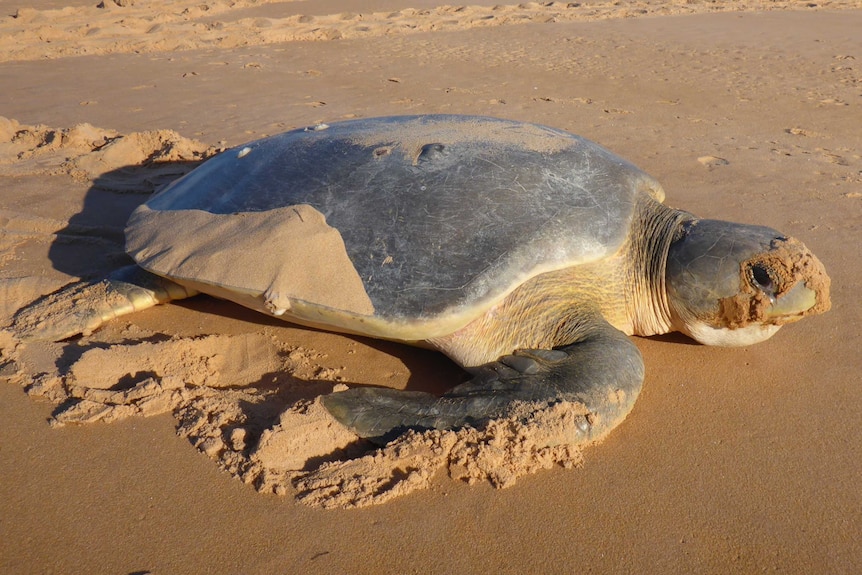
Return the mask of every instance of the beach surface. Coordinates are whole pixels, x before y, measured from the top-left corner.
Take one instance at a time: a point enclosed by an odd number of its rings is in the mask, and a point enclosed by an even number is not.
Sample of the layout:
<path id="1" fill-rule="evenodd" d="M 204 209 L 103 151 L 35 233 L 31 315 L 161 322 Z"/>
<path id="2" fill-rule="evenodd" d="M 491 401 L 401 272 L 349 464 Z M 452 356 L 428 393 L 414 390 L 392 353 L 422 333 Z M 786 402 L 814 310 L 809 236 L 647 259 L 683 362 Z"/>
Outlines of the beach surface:
<path id="1" fill-rule="evenodd" d="M 801 240 L 822 260 L 832 279 L 832 311 L 784 328 L 766 343 L 735 349 L 705 348 L 677 335 L 635 339 L 648 368 L 644 389 L 628 419 L 604 441 L 581 449 L 536 450 L 529 442 L 572 414 L 552 411 L 518 429 L 503 425 L 481 432 L 419 437 L 371 456 L 320 420 L 316 396 L 356 384 L 442 392 L 465 377 L 458 367 L 436 352 L 294 326 L 205 295 L 127 315 L 80 339 L 20 346 L 0 332 L 0 572 L 5 573 L 583 573 L 856 573 L 862 571 L 862 375 L 862 313 L 856 290 L 862 280 L 862 2 L 645 1 L 446 5 L 432 0 L 170 2 L 134 0 L 0 2 L 0 326 L 18 309 L 78 278 L 92 279 L 128 264 L 122 231 L 128 215 L 154 192 L 221 150 L 285 130 L 372 116 L 437 113 L 488 115 L 545 124 L 582 135 L 632 161 L 663 183 L 669 205 L 706 217 L 770 226 Z M 307 437 L 321 437 L 339 457 L 322 468 L 365 478 L 322 493 L 302 481 Z M 503 456 L 490 461 L 481 446 L 508 440 Z"/>

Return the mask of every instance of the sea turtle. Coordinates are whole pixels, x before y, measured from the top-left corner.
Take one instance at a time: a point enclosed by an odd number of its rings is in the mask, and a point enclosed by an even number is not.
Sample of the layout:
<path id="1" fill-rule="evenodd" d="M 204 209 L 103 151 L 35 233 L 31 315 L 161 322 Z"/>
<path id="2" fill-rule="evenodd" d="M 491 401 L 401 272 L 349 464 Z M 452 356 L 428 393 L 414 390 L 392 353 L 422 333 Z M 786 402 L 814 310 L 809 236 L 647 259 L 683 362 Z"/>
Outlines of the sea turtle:
<path id="1" fill-rule="evenodd" d="M 473 427 L 514 412 L 514 406 L 580 402 L 589 412 L 576 423 L 584 441 L 604 436 L 628 414 L 645 379 L 641 354 L 626 335 L 651 335 L 679 331 L 702 343 L 723 346 L 747 345 L 767 339 L 782 325 L 829 309 L 829 280 L 821 263 L 803 244 L 770 228 L 704 219 L 663 205 L 664 193 L 658 182 L 631 164 L 586 139 L 550 127 L 486 117 L 433 115 L 360 119 L 289 131 L 222 152 L 157 194 L 132 214 L 126 228 L 127 251 L 137 263 L 99 282 L 75 284 L 18 312 L 13 326 L 22 339 L 60 339 L 88 332 L 115 316 L 204 292 L 298 324 L 427 346 L 440 350 L 466 369 L 471 378 L 441 396 L 366 386 L 324 396 L 321 402 L 336 419 L 364 438 L 385 441 L 408 429 Z"/>

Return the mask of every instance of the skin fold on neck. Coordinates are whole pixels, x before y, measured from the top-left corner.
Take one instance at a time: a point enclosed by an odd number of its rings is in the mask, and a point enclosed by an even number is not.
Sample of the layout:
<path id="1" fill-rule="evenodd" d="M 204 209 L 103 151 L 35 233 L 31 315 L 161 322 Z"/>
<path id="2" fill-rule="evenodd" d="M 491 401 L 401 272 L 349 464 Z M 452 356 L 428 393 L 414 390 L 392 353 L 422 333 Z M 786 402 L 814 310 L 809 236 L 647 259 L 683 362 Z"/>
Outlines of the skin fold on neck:
<path id="1" fill-rule="evenodd" d="M 517 349 L 546 349 L 574 343 L 586 335 L 599 316 L 616 328 L 629 335 L 652 335 L 671 331 L 671 314 L 666 296 L 664 273 L 668 247 L 672 241 L 681 221 L 690 217 L 687 213 L 668 208 L 649 198 L 639 200 L 628 240 L 616 254 L 598 261 L 541 274 L 524 283 L 481 316 L 453 334 L 430 340 L 431 345 L 441 350 L 463 366 L 473 366 L 492 361 Z"/>

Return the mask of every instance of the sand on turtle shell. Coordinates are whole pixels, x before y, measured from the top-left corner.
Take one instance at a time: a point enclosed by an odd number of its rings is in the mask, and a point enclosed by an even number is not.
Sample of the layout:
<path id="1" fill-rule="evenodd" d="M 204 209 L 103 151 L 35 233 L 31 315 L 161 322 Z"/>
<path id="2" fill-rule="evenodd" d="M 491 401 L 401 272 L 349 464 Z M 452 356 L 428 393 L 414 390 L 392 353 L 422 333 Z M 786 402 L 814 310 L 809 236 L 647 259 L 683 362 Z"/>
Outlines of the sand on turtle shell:
<path id="1" fill-rule="evenodd" d="M 154 210 L 142 205 L 132 215 L 127 232 L 127 250 L 142 267 L 157 274 L 167 276 L 201 291 L 219 294 L 215 289 L 224 289 L 224 297 L 249 305 L 259 303 L 259 311 L 268 311 L 278 315 L 288 312 L 296 300 L 363 315 L 373 315 L 374 309 L 360 277 L 349 257 L 339 231 L 327 224 L 324 215 L 309 205 L 292 205 L 265 211 L 221 214 L 195 209 L 173 210 Z M 256 300 L 238 297 L 236 292 L 264 295 Z M 315 270 L 314 274 L 297 274 L 295 270 Z"/>

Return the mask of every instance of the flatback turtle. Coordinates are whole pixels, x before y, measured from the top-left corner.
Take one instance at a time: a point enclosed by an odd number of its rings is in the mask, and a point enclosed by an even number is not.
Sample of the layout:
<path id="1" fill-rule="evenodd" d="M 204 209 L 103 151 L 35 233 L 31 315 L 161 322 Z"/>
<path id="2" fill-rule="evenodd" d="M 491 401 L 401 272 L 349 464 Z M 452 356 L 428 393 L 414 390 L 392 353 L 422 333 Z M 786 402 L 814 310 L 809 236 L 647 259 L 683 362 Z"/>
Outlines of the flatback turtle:
<path id="1" fill-rule="evenodd" d="M 472 378 L 442 395 L 371 387 L 355 388 L 322 397 L 323 406 L 339 421 L 362 437 L 386 441 L 409 429 L 445 429 L 479 425 L 531 404 L 546 407 L 562 400 L 582 403 L 589 412 L 578 420 L 576 435 L 586 441 L 603 436 L 627 416 L 643 384 L 642 355 L 626 335 L 651 335 L 679 331 L 706 345 L 743 346 L 767 339 L 784 324 L 829 309 L 829 280 L 821 263 L 802 243 L 767 227 L 704 219 L 663 205 L 664 193 L 657 181 L 619 157 L 581 137 L 545 126 L 483 117 L 434 115 L 353 120 L 286 132 L 225 151 L 162 190 L 132 214 L 126 228 L 127 251 L 137 263 L 99 282 L 75 284 L 18 312 L 14 326 L 22 339 L 60 339 L 91 331 L 115 316 L 204 292 L 298 324 L 434 347 L 468 370 Z"/>

